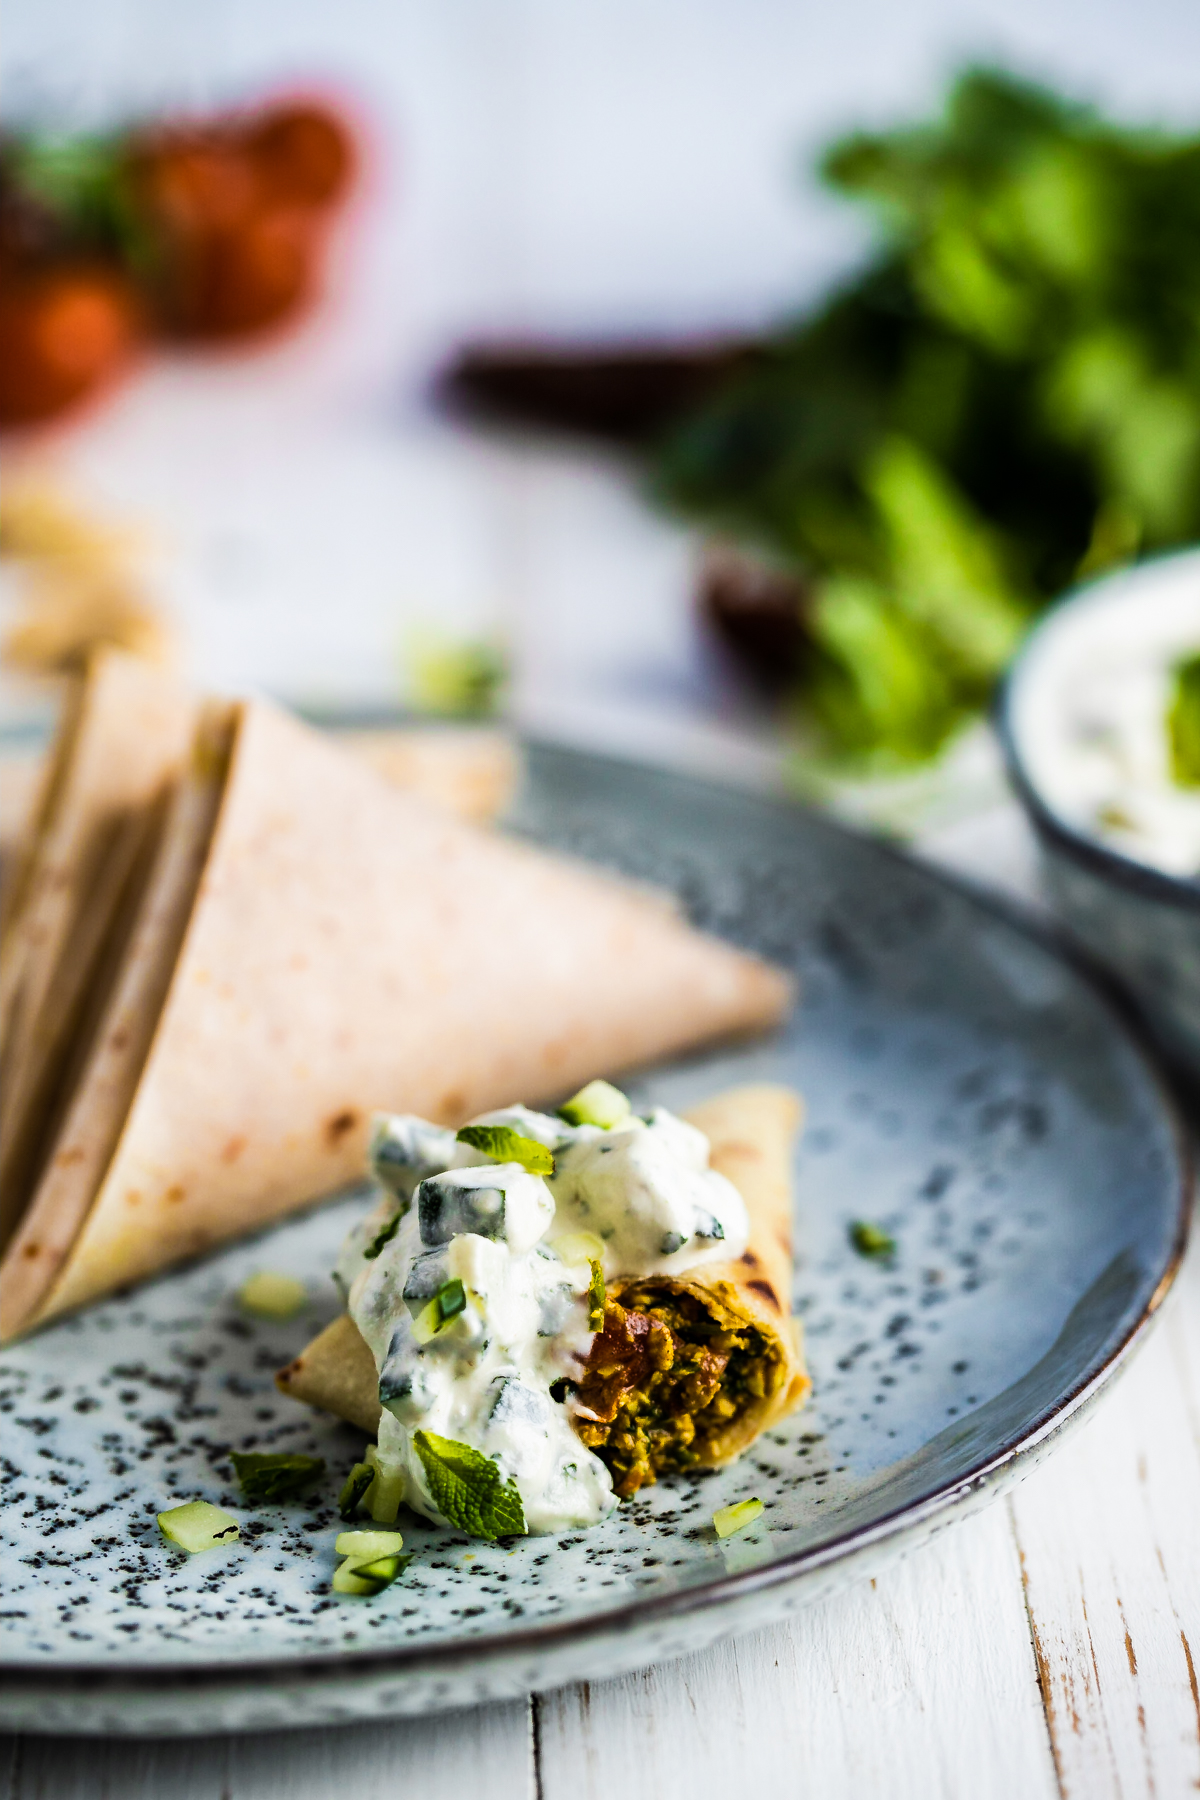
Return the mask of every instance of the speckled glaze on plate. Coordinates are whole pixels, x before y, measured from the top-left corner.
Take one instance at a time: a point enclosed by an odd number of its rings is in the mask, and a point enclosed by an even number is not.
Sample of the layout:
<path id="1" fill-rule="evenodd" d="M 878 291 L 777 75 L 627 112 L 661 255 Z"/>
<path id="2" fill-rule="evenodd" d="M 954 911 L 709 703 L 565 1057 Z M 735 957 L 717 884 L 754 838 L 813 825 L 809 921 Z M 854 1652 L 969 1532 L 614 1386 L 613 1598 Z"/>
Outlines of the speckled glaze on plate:
<path id="1" fill-rule="evenodd" d="M 360 1199 L 346 1198 L 0 1352 L 5 1479 L 0 1725 L 37 1731 L 153 1734 L 265 1728 L 429 1711 L 615 1673 L 766 1622 L 876 1566 L 1001 1489 L 1102 1389 L 1161 1300 L 1182 1251 L 1189 1177 L 1183 1140 L 1157 1075 L 1107 999 L 1047 946 L 942 878 L 796 807 L 559 749 L 535 748 L 516 824 L 536 837 L 674 888 L 697 921 L 798 968 L 803 1002 L 780 1037 L 644 1073 L 635 1092 L 679 1107 L 734 1080 L 794 1082 L 806 1095 L 809 1122 L 798 1152 L 796 1304 L 806 1323 L 814 1400 L 728 1470 L 660 1483 L 592 1532 L 488 1546 L 401 1517 L 414 1560 L 403 1580 L 370 1602 L 331 1595 L 336 1491 L 363 1439 L 279 1396 L 271 1376 L 337 1308 L 327 1269 Z M 329 1476 L 304 1503 L 247 1509 L 232 1479 L 228 1449 L 288 1449 L 324 1455 Z M 160 1539 L 155 1513 L 193 1496 L 224 1504 L 243 1521 L 239 1545 L 189 1560 Z M 250 1321 L 236 1306 L 240 1282 L 263 1266 L 304 1276 L 311 1307 L 286 1325 Z M 859 1217 L 883 1224 L 899 1246 L 890 1265 L 863 1261 L 848 1245 L 847 1226 Z M 760 1523 L 721 1544 L 710 1527 L 715 1508 L 754 1493 L 766 1502 Z"/>

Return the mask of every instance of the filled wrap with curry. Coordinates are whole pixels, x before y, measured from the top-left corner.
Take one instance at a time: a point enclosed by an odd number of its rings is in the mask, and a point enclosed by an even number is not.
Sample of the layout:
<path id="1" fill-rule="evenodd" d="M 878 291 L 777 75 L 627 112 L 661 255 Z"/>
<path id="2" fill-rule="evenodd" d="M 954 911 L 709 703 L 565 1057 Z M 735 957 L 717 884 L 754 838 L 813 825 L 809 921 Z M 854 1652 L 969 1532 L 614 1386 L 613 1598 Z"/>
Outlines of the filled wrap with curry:
<path id="1" fill-rule="evenodd" d="M 373 1459 L 414 1508 L 451 1525 L 430 1444 L 492 1459 L 521 1501 L 526 1530 L 593 1524 L 623 1498 L 665 1474 L 725 1464 L 801 1403 L 809 1390 L 797 1322 L 791 1315 L 792 1151 L 802 1105 L 789 1089 L 760 1085 L 723 1092 L 678 1119 L 662 1108 L 624 1117 L 572 1120 L 572 1101 L 557 1120 L 518 1106 L 487 1115 L 453 1139 L 455 1167 L 422 1176 L 419 1170 L 449 1158 L 448 1136 L 416 1120 L 382 1121 L 373 1142 L 373 1167 L 390 1193 L 348 1239 L 337 1273 L 350 1307 L 276 1377 L 281 1390 L 379 1435 Z M 389 1152 L 406 1164 L 407 1183 L 389 1167 Z"/>

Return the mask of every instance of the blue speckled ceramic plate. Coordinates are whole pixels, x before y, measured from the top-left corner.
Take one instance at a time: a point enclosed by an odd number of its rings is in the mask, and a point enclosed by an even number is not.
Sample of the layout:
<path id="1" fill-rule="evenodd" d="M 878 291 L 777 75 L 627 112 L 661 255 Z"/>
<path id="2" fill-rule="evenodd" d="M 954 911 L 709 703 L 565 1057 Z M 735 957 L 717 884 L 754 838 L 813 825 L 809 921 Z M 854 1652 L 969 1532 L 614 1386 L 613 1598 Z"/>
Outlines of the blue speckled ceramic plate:
<path id="1" fill-rule="evenodd" d="M 725 1471 L 661 1483 L 595 1531 L 492 1548 L 405 1519 L 415 1558 L 403 1580 L 370 1602 L 332 1596 L 334 1496 L 362 1438 L 281 1398 L 271 1377 L 337 1309 L 327 1269 L 359 1201 L 348 1198 L 62 1324 L 2 1354 L 5 1532 L 0 1724 L 36 1730 L 164 1733 L 273 1726 L 424 1711 L 617 1672 L 761 1623 L 856 1575 L 996 1490 L 1104 1386 L 1162 1297 L 1183 1247 L 1187 1174 L 1181 1136 L 1153 1068 L 1103 995 L 1041 942 L 936 875 L 801 810 L 676 777 L 553 749 L 535 749 L 518 825 L 538 837 L 675 888 L 697 921 L 799 969 L 803 1002 L 780 1038 L 644 1074 L 636 1092 L 680 1106 L 736 1079 L 794 1082 L 808 1098 L 808 1126 L 798 1153 L 796 1304 L 805 1321 L 815 1393 L 811 1405 Z M 229 1448 L 319 1452 L 329 1463 L 329 1480 L 305 1503 L 247 1510 L 231 1478 Z M 242 1518 L 241 1543 L 189 1560 L 161 1540 L 154 1514 L 191 1496 L 219 1502 Z M 234 1298 L 246 1275 L 263 1266 L 304 1276 L 311 1308 L 286 1326 L 247 1321 Z M 889 1267 L 861 1260 L 848 1245 L 847 1224 L 863 1216 L 886 1226 L 899 1247 Z M 710 1527 L 715 1508 L 755 1493 L 766 1502 L 761 1524 L 721 1544 Z"/>

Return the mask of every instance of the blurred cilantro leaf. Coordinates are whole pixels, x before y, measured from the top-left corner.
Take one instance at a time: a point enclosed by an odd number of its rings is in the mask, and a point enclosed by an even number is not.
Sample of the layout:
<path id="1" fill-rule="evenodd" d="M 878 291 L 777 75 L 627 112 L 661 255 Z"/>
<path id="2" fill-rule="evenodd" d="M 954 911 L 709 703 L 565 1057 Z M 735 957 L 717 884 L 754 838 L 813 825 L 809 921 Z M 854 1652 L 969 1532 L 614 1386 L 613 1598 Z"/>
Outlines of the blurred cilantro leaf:
<path id="1" fill-rule="evenodd" d="M 899 763 L 929 757 L 983 703 L 1032 614 L 1074 581 L 1148 551 L 1200 537 L 1200 140 L 1114 125 L 1088 109 L 1000 72 L 973 68 L 955 82 L 940 119 L 887 133 L 855 135 L 832 147 L 821 165 L 826 181 L 873 213 L 878 247 L 869 267 L 810 316 L 779 332 L 748 367 L 663 437 L 653 463 L 652 488 L 661 500 L 782 560 L 795 571 L 806 646 L 800 695 L 834 751 Z"/>

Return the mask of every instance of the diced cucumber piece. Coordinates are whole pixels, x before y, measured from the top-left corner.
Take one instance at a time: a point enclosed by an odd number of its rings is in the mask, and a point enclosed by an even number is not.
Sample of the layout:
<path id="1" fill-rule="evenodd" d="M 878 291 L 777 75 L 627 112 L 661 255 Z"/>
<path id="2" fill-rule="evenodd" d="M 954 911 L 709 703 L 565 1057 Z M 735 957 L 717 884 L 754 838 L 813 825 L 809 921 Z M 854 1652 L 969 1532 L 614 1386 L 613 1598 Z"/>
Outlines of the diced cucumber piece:
<path id="1" fill-rule="evenodd" d="M 588 1083 L 558 1109 L 560 1117 L 572 1126 L 591 1125 L 604 1130 L 611 1130 L 630 1114 L 631 1105 L 627 1097 L 618 1089 L 602 1079 L 595 1079 Z"/>
<path id="2" fill-rule="evenodd" d="M 604 1242 L 598 1235 L 584 1231 L 566 1234 L 553 1240 L 550 1246 L 565 1265 L 576 1266 L 596 1260 L 603 1261 L 605 1250 Z"/>
<path id="3" fill-rule="evenodd" d="M 413 1322 L 412 1334 L 417 1343 L 422 1346 L 430 1342 L 441 1330 L 444 1324 L 437 1301 L 435 1296 L 423 1309 Z"/>
<path id="4" fill-rule="evenodd" d="M 407 1567 L 412 1558 L 410 1554 L 393 1554 L 365 1564 L 348 1561 L 339 1566 L 333 1577 L 332 1588 L 335 1593 L 365 1597 L 377 1594 L 390 1585 Z"/>
<path id="5" fill-rule="evenodd" d="M 253 1274 L 243 1283 L 238 1296 L 241 1307 L 253 1315 L 281 1321 L 294 1317 L 307 1303 L 308 1295 L 306 1285 L 297 1278 L 286 1274 L 263 1270 Z"/>
<path id="6" fill-rule="evenodd" d="M 416 1195 L 421 1240 L 428 1247 L 447 1245 L 454 1236 L 468 1232 L 495 1240 L 505 1236 L 505 1194 L 500 1186 L 488 1184 L 487 1175 L 473 1169 L 426 1178 L 420 1183 Z"/>
<path id="7" fill-rule="evenodd" d="M 577 1302 L 577 1294 L 566 1282 L 538 1294 L 538 1307 L 539 1313 L 537 1331 L 539 1338 L 551 1338 L 557 1336 L 564 1328 Z"/>
<path id="8" fill-rule="evenodd" d="M 435 1296 L 448 1278 L 448 1247 L 444 1247 L 422 1252 L 415 1257 L 403 1287 L 403 1297 L 412 1315 L 416 1317 Z"/>
<path id="9" fill-rule="evenodd" d="M 394 1332 L 380 1375 L 378 1392 L 381 1404 L 403 1422 L 411 1422 L 420 1416 L 432 1399 L 432 1388 L 429 1374 L 422 1362 L 419 1345 L 414 1343 L 414 1327 L 404 1323 Z"/>
<path id="10" fill-rule="evenodd" d="M 401 1207 L 383 1226 L 372 1240 L 363 1248 L 363 1257 L 368 1260 L 376 1260 L 387 1246 L 396 1236 L 407 1210 Z"/>
<path id="11" fill-rule="evenodd" d="M 208 1502 L 194 1501 L 157 1514 L 158 1525 L 166 1538 L 190 1554 L 195 1554 L 236 1541 L 241 1533 L 238 1523 L 230 1514 Z"/>
<path id="12" fill-rule="evenodd" d="M 407 1210 L 417 1183 L 425 1176 L 450 1166 L 454 1158 L 454 1133 L 415 1117 L 399 1115 L 377 1114 L 372 1119 L 367 1153 L 368 1165 L 376 1179 L 402 1203 L 402 1212 Z"/>
<path id="13" fill-rule="evenodd" d="M 718 1538 L 723 1539 L 747 1527 L 763 1514 L 764 1509 L 763 1502 L 757 1498 L 751 1498 L 744 1501 L 732 1504 L 718 1510 L 713 1516 L 713 1524 Z"/>
<path id="14" fill-rule="evenodd" d="M 492 1403 L 487 1415 L 489 1423 L 501 1426 L 525 1425 L 542 1434 L 548 1433 L 552 1420 L 552 1406 L 546 1395 L 513 1376 L 501 1376 L 492 1382 Z"/>
<path id="15" fill-rule="evenodd" d="M 401 1533 L 393 1531 L 353 1529 L 339 1533 L 335 1541 L 335 1551 L 339 1556 L 367 1561 L 395 1553 L 403 1549 L 404 1541 Z"/>
<path id="16" fill-rule="evenodd" d="M 399 1466 L 386 1471 L 380 1464 L 375 1446 L 369 1446 L 366 1453 L 367 1460 L 375 1470 L 375 1479 L 366 1496 L 366 1505 L 371 1518 L 379 1525 L 394 1525 L 405 1491 L 404 1471 Z"/>
<path id="17" fill-rule="evenodd" d="M 443 1323 L 447 1323 L 465 1310 L 467 1299 L 466 1290 L 461 1279 L 456 1277 L 446 1282 L 438 1291 L 436 1298 L 439 1313 Z"/>
<path id="18" fill-rule="evenodd" d="M 413 1321 L 412 1334 L 418 1344 L 423 1346 L 466 1311 L 468 1291 L 460 1278 L 454 1277 L 442 1285 L 434 1296 Z"/>
<path id="19" fill-rule="evenodd" d="M 411 1561 L 411 1555 L 402 1555 L 403 1539 L 399 1532 L 352 1530 L 340 1533 L 335 1542 L 335 1552 L 344 1558 L 333 1577 L 333 1592 L 361 1596 L 378 1593 L 395 1579 Z"/>
<path id="20" fill-rule="evenodd" d="M 339 1496 L 339 1516 L 346 1521 L 356 1518 L 360 1505 L 364 1502 L 376 1478 L 376 1470 L 372 1464 L 364 1461 L 353 1466 Z"/>

